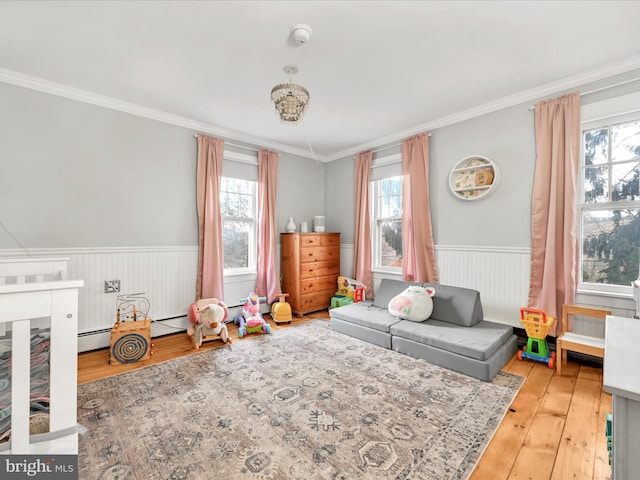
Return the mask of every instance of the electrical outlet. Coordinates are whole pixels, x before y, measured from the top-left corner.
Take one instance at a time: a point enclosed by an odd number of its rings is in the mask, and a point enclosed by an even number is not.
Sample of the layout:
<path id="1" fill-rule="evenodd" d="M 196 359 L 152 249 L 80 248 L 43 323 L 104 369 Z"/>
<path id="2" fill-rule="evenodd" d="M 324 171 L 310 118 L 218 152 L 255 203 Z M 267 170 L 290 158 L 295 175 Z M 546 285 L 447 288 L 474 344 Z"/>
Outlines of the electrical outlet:
<path id="1" fill-rule="evenodd" d="M 111 293 L 120 292 L 120 280 L 109 280 L 104 282 L 104 293 Z"/>

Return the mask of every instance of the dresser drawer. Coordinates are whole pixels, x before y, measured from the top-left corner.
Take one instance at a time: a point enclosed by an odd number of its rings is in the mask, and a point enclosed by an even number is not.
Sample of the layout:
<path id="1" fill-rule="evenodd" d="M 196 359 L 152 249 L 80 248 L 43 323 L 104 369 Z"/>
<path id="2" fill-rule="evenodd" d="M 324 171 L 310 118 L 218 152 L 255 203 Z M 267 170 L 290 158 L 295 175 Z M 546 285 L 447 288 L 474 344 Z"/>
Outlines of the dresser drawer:
<path id="1" fill-rule="evenodd" d="M 333 292 L 328 291 L 326 292 L 321 292 L 313 294 L 302 295 L 300 298 L 299 305 L 300 312 L 295 313 L 304 313 L 311 312 L 328 308 L 330 305 L 331 299 L 333 295 Z"/>
<path id="2" fill-rule="evenodd" d="M 333 275 L 334 282 L 336 282 L 336 278 L 339 274 L 340 269 L 337 262 L 320 262 L 304 263 L 300 265 L 300 278 L 305 279 Z"/>
<path id="3" fill-rule="evenodd" d="M 300 285 L 300 291 L 302 295 L 307 294 L 324 291 L 329 291 L 334 294 L 337 289 L 337 282 L 335 278 L 336 277 L 328 276 L 326 277 L 318 277 L 310 279 L 301 280 Z"/>
<path id="4" fill-rule="evenodd" d="M 320 245 L 323 246 L 335 246 L 339 247 L 340 245 L 340 236 L 338 235 L 322 235 L 324 236 L 320 236 Z"/>
<path id="5" fill-rule="evenodd" d="M 340 246 L 324 247 L 320 246 L 318 247 L 306 247 L 300 249 L 300 262 L 302 263 L 339 261 L 340 255 Z"/>
<path id="6" fill-rule="evenodd" d="M 306 247 L 320 246 L 321 244 L 321 240 L 319 235 L 308 234 L 302 235 L 301 233 L 299 244 L 301 248 Z"/>
<path id="7" fill-rule="evenodd" d="M 299 243 L 301 248 L 305 247 L 320 246 L 340 246 L 340 236 L 335 234 L 315 234 L 311 233 L 309 234 L 300 234 L 300 241 Z"/>

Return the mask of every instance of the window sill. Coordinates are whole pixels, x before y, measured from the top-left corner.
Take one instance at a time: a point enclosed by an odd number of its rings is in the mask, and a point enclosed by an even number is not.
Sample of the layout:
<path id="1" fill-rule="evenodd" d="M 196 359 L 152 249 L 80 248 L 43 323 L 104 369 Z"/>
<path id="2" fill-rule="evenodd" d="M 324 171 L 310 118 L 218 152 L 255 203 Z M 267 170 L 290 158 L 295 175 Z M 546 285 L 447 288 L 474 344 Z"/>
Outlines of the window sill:
<path id="1" fill-rule="evenodd" d="M 229 271 L 224 271 L 224 275 L 223 273 L 224 278 L 228 278 L 247 277 L 251 276 L 255 277 L 257 273 L 256 270 L 227 270 Z"/>
<path id="2" fill-rule="evenodd" d="M 599 297 L 616 298 L 634 301 L 634 297 L 632 291 L 630 293 L 616 292 L 600 290 L 590 289 L 578 288 L 576 293 L 582 295 L 601 296 Z"/>
<path id="3" fill-rule="evenodd" d="M 400 268 L 391 268 L 379 267 L 375 267 L 373 268 L 372 269 L 372 273 L 390 275 L 402 276 L 402 269 Z"/>

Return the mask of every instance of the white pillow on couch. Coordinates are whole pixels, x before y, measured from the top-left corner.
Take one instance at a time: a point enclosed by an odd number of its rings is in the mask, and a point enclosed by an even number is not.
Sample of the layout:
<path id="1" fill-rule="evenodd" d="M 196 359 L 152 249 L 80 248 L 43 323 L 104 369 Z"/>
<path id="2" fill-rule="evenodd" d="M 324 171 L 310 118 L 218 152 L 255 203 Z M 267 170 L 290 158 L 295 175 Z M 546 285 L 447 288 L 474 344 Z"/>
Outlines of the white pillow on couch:
<path id="1" fill-rule="evenodd" d="M 388 311 L 394 316 L 403 319 L 416 322 L 422 322 L 426 320 L 431 316 L 433 309 L 433 302 L 432 298 L 435 293 L 435 289 L 428 287 L 427 288 L 416 285 L 412 285 L 407 288 L 401 293 L 390 300 L 388 306 Z"/>

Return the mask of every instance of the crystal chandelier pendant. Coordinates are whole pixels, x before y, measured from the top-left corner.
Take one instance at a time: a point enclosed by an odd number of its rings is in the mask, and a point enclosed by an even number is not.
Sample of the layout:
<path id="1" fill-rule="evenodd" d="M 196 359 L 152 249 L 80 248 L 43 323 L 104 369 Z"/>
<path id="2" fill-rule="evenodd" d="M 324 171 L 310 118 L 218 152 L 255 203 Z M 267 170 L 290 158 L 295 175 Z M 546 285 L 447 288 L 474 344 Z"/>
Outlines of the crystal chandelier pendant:
<path id="1" fill-rule="evenodd" d="M 282 122 L 292 124 L 298 122 L 302 117 L 305 112 L 310 99 L 308 91 L 303 87 L 299 85 L 291 83 L 291 76 L 298 72 L 297 68 L 292 66 L 285 66 L 284 71 L 289 74 L 289 83 L 280 84 L 275 86 L 271 91 L 271 99 L 274 104 L 279 117 Z"/>

